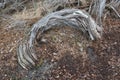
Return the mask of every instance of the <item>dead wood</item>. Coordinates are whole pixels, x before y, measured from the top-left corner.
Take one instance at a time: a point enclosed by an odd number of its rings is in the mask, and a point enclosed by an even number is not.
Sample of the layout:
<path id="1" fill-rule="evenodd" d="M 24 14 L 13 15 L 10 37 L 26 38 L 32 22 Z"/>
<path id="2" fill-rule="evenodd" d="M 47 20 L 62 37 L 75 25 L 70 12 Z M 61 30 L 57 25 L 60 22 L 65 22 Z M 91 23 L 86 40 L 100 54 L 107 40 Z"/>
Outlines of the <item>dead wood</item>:
<path id="1" fill-rule="evenodd" d="M 25 44 L 21 43 L 18 49 L 18 56 L 19 62 L 22 67 L 26 69 L 30 67 L 31 65 L 34 66 L 35 64 L 34 65 L 34 60 L 36 59 L 34 50 L 34 44 L 36 39 L 39 33 L 40 34 L 41 34 L 53 27 L 67 26 L 75 28 L 80 30 L 86 34 L 88 34 L 91 40 L 93 40 L 101 38 L 102 28 L 98 26 L 88 13 L 84 11 L 77 9 L 66 9 L 52 13 L 49 14 L 41 19 L 36 23 L 34 24 L 32 29 L 31 30 L 29 38 L 29 39 Z M 26 44 L 28 45 L 25 45 Z"/>

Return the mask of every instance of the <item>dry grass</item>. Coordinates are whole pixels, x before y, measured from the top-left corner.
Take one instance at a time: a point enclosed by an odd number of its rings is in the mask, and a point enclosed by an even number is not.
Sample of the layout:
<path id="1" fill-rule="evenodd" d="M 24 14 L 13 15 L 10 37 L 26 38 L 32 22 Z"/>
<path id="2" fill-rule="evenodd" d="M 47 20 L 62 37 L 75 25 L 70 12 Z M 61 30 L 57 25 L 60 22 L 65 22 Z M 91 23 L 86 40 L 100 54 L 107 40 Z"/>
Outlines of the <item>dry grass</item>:
<path id="1" fill-rule="evenodd" d="M 35 8 L 32 4 L 32 8 L 28 9 L 25 8 L 24 10 L 20 12 L 13 15 L 14 18 L 17 19 L 23 20 L 28 19 L 28 20 L 31 19 L 36 18 L 40 18 L 42 10 L 40 6 L 41 6 L 41 5 L 40 1 L 39 3 L 36 3 L 36 7 Z"/>
<path id="2" fill-rule="evenodd" d="M 102 40 L 98 41 L 97 41 L 93 44 L 88 45 L 87 44 L 87 41 L 81 40 L 85 38 L 80 37 L 79 38 L 80 34 L 79 32 L 72 29 L 66 28 L 67 27 L 58 29 L 60 28 L 53 29 L 45 33 L 43 38 L 48 39 L 46 43 L 41 43 L 40 48 L 38 45 L 38 56 L 43 59 L 50 59 L 50 60 L 54 59 L 54 61 L 58 61 L 58 65 L 53 69 L 49 69 L 52 71 L 51 72 L 50 74 L 48 69 L 46 72 L 46 76 L 48 76 L 48 79 L 53 80 L 66 80 L 64 79 L 73 80 L 101 80 L 99 79 L 106 80 L 119 80 L 120 78 L 119 74 L 120 72 L 120 53 L 119 55 L 120 49 L 120 26 L 119 28 L 120 23 L 119 19 L 114 18 L 110 18 L 113 16 L 109 16 L 105 21 L 104 19 L 104 27 L 106 35 L 104 35 Z M 18 41 L 22 40 L 25 35 L 24 32 L 25 34 L 26 23 L 24 27 L 17 26 L 13 28 L 9 28 L 10 25 L 11 27 L 15 26 L 10 24 L 16 24 L 15 21 L 26 21 L 27 19 L 27 23 L 31 24 L 35 23 L 39 18 L 40 20 L 42 9 L 41 11 L 40 3 L 35 3 L 38 5 L 35 7 L 33 7 L 33 3 L 28 4 L 30 5 L 26 5 L 31 8 L 25 8 L 22 12 L 16 13 L 11 16 L 9 15 L 10 19 L 6 15 L 5 18 L 1 17 L 0 18 L 0 69 L 0 76 L 1 80 L 40 80 L 41 76 L 42 76 L 40 70 L 43 72 L 44 66 L 46 69 L 46 66 L 50 64 L 46 63 L 43 63 L 43 66 L 37 66 L 41 68 L 39 68 L 34 70 L 26 71 L 19 66 L 17 62 L 16 48 L 18 43 Z M 91 46 L 93 49 L 93 51 L 88 50 L 88 53 L 86 53 L 85 54 L 86 49 L 80 49 L 82 47 L 81 44 L 84 44 L 84 42 L 86 46 L 83 47 Z M 85 52 L 83 53 L 79 51 L 83 50 Z M 41 62 L 37 65 L 41 65 L 42 61 L 41 59 Z M 72 34 L 76 35 L 71 37 L 71 33 Z M 60 38 L 61 42 L 58 42 Z M 17 29 L 20 28 L 20 30 Z M 58 54 L 60 55 L 55 55 Z"/>

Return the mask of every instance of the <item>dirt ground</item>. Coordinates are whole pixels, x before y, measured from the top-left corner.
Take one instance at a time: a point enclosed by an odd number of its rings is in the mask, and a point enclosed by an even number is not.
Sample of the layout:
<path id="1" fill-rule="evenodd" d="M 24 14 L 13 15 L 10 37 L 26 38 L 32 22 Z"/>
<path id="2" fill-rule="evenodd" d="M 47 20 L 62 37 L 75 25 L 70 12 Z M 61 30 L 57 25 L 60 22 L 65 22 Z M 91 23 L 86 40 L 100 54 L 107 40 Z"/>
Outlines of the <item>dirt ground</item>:
<path id="1" fill-rule="evenodd" d="M 120 80 L 120 19 L 110 18 L 105 20 L 103 24 L 104 24 L 104 30 L 102 39 L 94 41 L 89 40 L 89 38 L 85 34 L 78 30 L 71 28 L 67 27 L 57 27 L 45 32 L 42 36 L 42 39 L 46 40 L 43 42 L 39 41 L 37 45 L 36 46 L 36 53 L 39 59 L 36 66 L 29 70 L 28 71 L 21 68 L 17 61 L 16 49 L 18 44 L 20 40 L 22 40 L 25 35 L 26 37 L 26 29 L 29 29 L 30 27 L 37 19 L 29 20 L 27 20 L 28 26 L 18 27 L 20 26 L 11 27 L 8 23 L 9 20 L 1 18 L 0 19 L 0 79 L 3 80 Z"/>

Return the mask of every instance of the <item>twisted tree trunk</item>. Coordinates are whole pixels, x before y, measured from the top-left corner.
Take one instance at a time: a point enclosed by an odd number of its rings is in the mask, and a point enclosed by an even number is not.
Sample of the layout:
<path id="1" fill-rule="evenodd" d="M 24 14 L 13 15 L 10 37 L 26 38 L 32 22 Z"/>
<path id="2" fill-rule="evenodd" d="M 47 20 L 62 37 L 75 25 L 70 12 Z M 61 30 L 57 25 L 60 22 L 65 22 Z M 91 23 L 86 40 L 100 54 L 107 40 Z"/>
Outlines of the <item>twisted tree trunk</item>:
<path id="1" fill-rule="evenodd" d="M 37 60 L 34 49 L 34 44 L 36 39 L 39 33 L 40 34 L 45 33 L 43 32 L 53 27 L 67 26 L 75 28 L 80 30 L 85 33 L 89 35 L 90 39 L 93 40 L 101 38 L 102 28 L 98 26 L 88 13 L 84 11 L 77 9 L 65 9 L 60 11 L 59 11 L 49 14 L 41 19 L 36 23 L 34 24 L 32 29 L 31 30 L 29 40 L 25 43 L 20 44 L 18 48 L 18 59 L 19 63 L 22 67 L 26 69 L 30 68 L 35 65 L 34 61 Z"/>

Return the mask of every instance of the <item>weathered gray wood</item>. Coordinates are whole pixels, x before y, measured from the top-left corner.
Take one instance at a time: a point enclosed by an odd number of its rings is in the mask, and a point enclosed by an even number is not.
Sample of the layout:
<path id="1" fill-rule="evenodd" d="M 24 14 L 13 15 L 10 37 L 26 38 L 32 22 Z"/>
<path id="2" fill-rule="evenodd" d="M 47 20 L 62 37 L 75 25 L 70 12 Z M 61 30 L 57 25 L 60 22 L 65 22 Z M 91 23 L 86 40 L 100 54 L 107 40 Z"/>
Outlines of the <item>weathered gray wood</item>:
<path id="1" fill-rule="evenodd" d="M 116 10 L 120 8 L 120 0 L 113 0 L 108 4 L 105 6 L 113 10 L 120 19 L 120 13 Z"/>
<path id="2" fill-rule="evenodd" d="M 34 62 L 33 61 L 35 54 L 29 50 L 32 49 L 33 51 L 35 50 L 33 50 L 35 41 L 38 33 L 45 33 L 43 32 L 53 27 L 66 26 L 75 28 L 80 30 L 85 33 L 89 33 L 87 34 L 89 35 L 91 40 L 93 40 L 101 38 L 102 28 L 98 26 L 88 13 L 84 11 L 77 9 L 66 9 L 52 13 L 49 14 L 44 17 L 34 24 L 31 30 L 28 42 L 27 41 L 28 46 L 27 44 L 25 49 L 25 44 L 22 44 L 22 45 L 24 49 L 19 49 L 18 52 L 18 57 L 19 55 L 19 54 L 23 54 L 24 57 L 24 59 L 19 59 L 22 60 L 18 62 L 23 66 L 26 66 L 22 68 L 26 68 L 31 65 L 29 63 L 34 66 Z M 29 55 L 25 56 L 24 55 L 24 54 L 28 53 L 27 54 Z M 24 65 L 20 63 L 21 62 L 25 63 L 24 64 Z M 29 51 L 24 50 L 26 49 Z M 32 55 L 34 57 L 31 57 Z M 30 58 L 31 58 L 33 59 L 31 60 Z M 23 53 L 20 52 L 22 51 Z M 29 61 L 30 59 L 31 61 Z M 27 60 L 27 64 L 26 62 Z"/>
<path id="3" fill-rule="evenodd" d="M 88 31 L 91 39 L 94 40 L 96 38 L 100 38 L 101 36 L 99 32 L 101 32 L 102 29 L 98 26 L 88 13 L 84 11 L 77 9 L 66 9 L 59 11 L 49 14 L 48 15 L 44 17 L 32 26 L 34 27 L 32 28 L 30 37 L 29 42 L 29 43 L 31 47 L 34 42 L 34 40 L 39 30 L 41 30 L 41 32 L 43 32 L 51 28 L 51 27 L 58 26 L 62 25 L 62 26 L 66 25 L 74 28 L 81 29 L 83 32 Z"/>
<path id="4" fill-rule="evenodd" d="M 120 0 L 109 0 L 111 1 L 105 0 L 92 0 L 91 4 L 89 8 L 89 13 L 92 15 L 96 16 L 96 21 L 101 27 L 102 25 L 102 20 L 101 19 L 105 13 L 104 12 L 106 7 L 113 10 L 120 19 L 120 15 L 118 11 L 116 10 L 119 8 L 120 4 Z"/>

